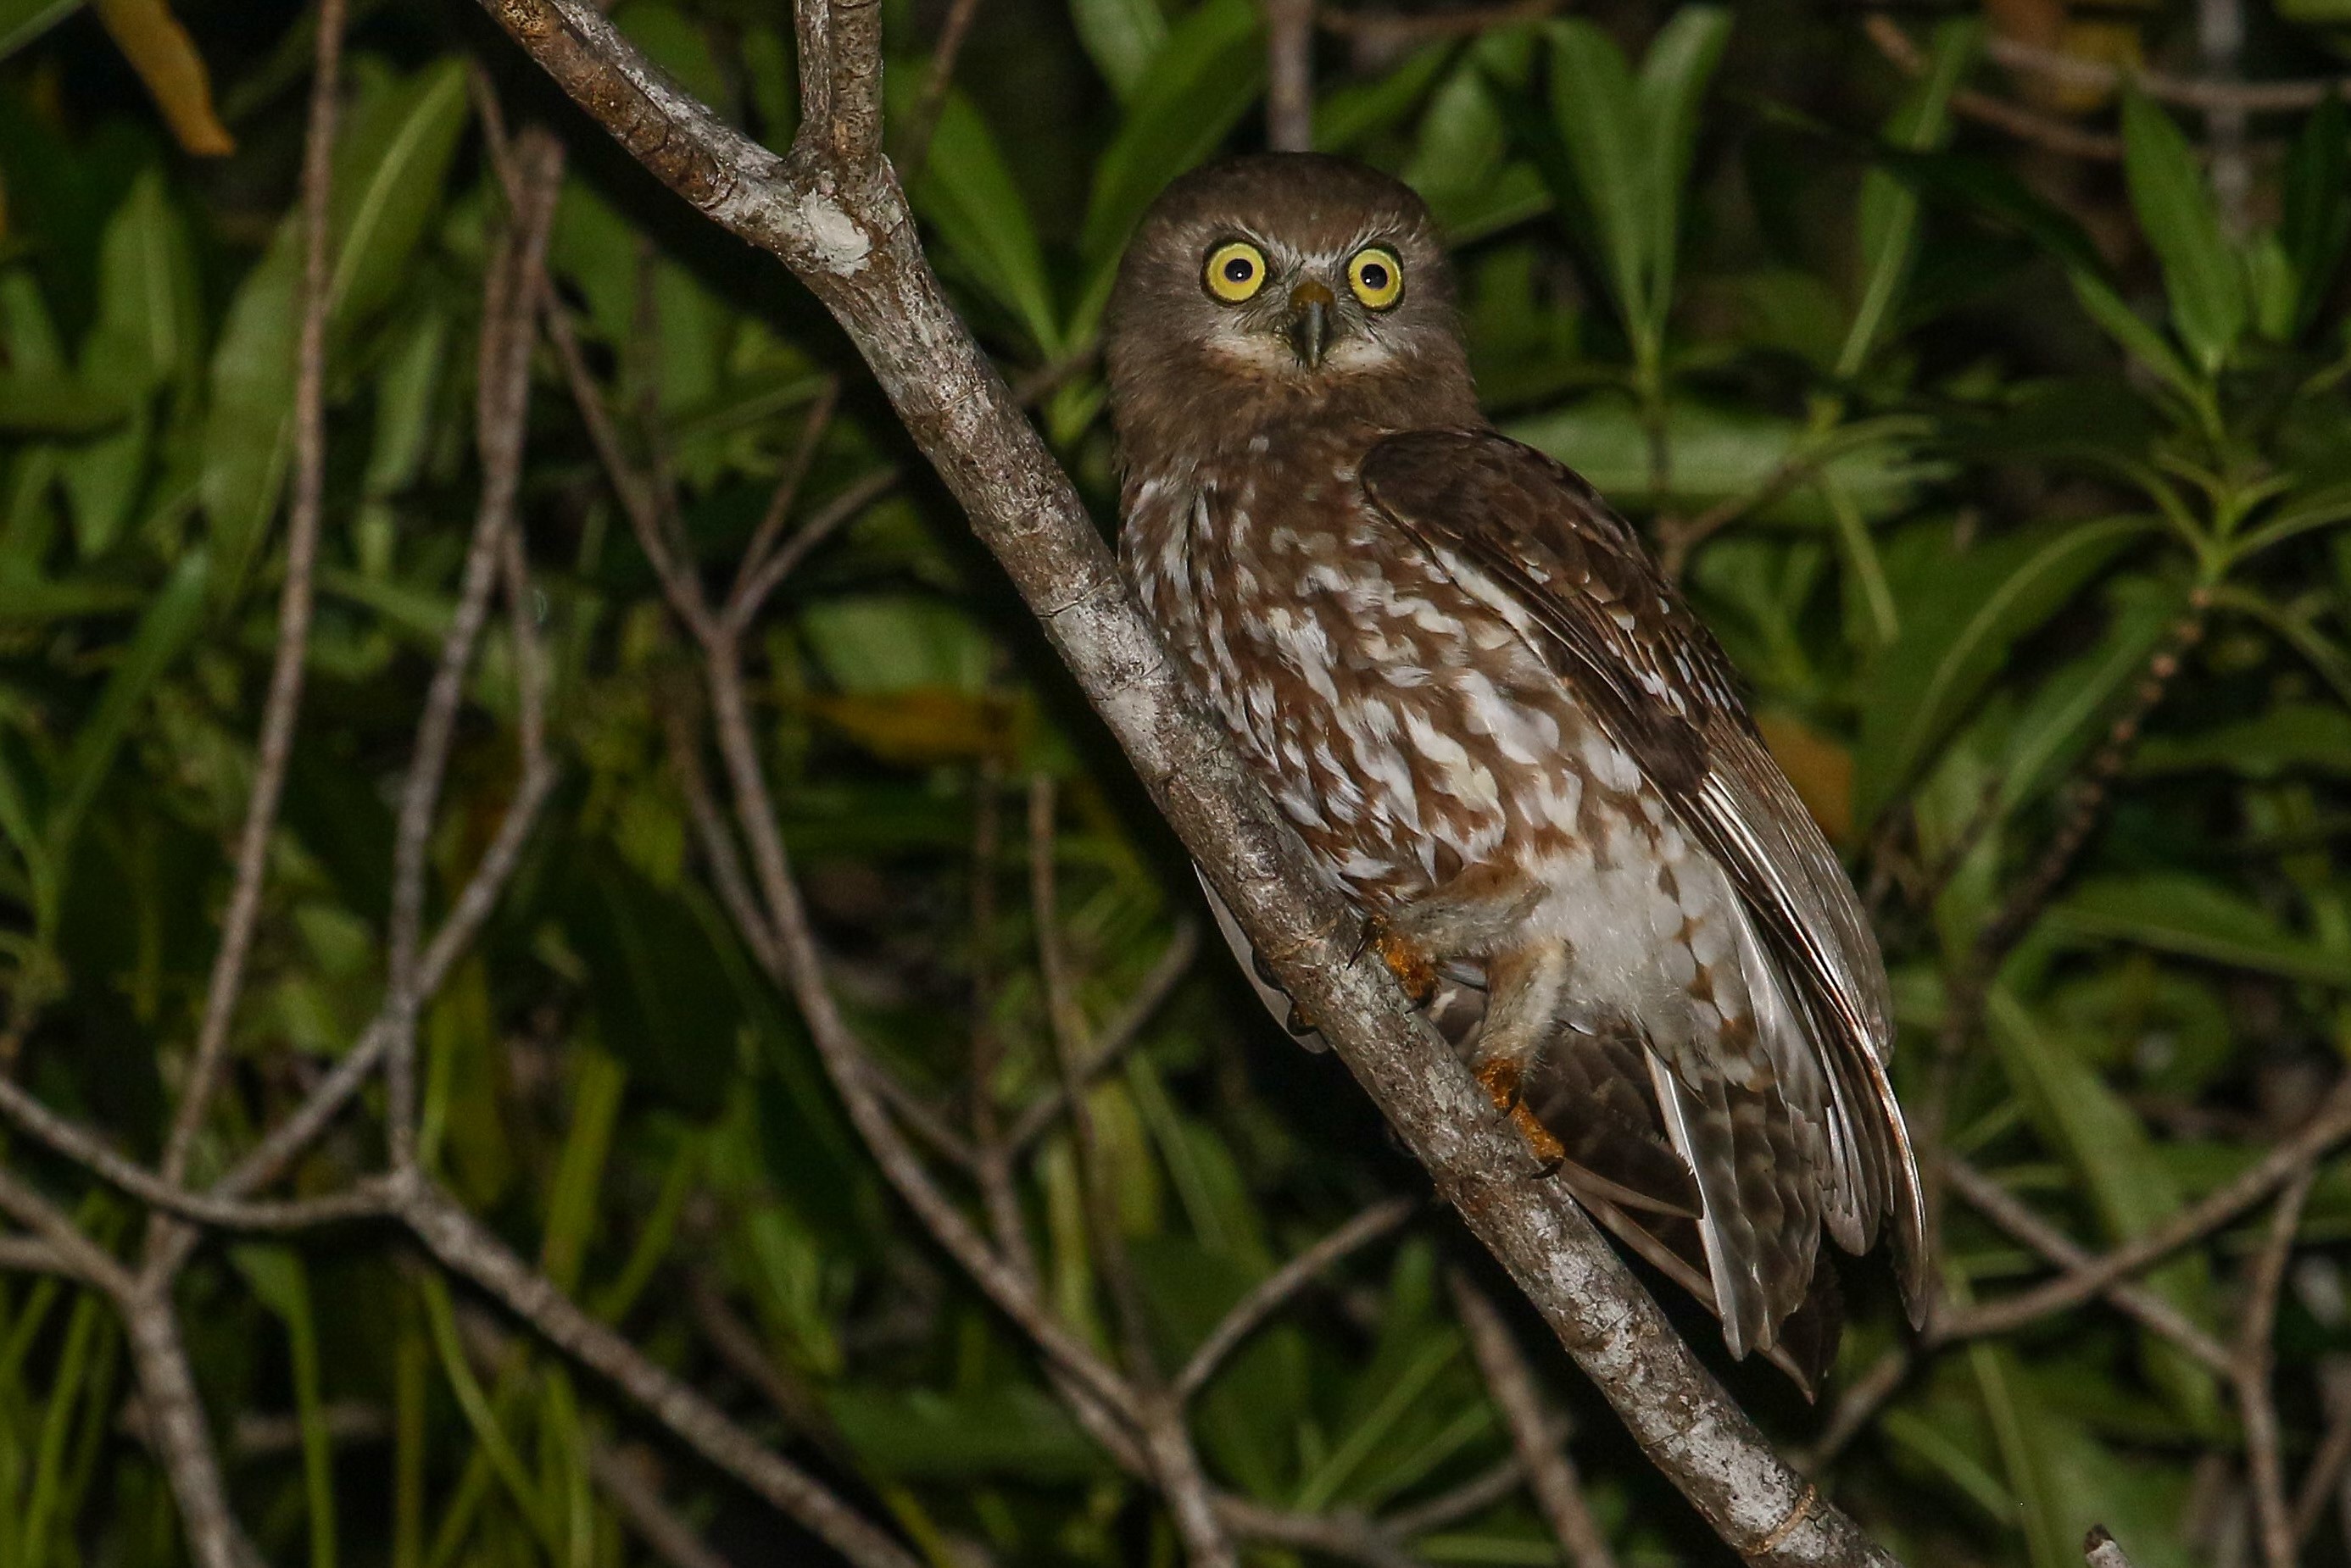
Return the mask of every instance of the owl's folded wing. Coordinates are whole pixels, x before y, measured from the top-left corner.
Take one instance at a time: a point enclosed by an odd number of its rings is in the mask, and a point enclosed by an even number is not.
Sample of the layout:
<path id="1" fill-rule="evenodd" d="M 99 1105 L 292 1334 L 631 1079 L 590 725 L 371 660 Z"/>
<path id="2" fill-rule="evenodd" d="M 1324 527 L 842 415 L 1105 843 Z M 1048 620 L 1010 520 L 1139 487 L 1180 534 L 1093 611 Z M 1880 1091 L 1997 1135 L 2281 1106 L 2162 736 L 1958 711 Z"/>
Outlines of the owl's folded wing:
<path id="1" fill-rule="evenodd" d="M 1890 1001 L 1881 959 L 1847 877 L 1754 730 L 1720 649 L 1660 576 L 1631 529 L 1581 477 L 1542 453 L 1487 430 L 1408 431 L 1379 441 L 1363 462 L 1360 481 L 1374 507 L 1419 543 L 1460 586 L 1503 614 L 1673 803 L 1680 819 L 1726 870 L 1796 994 L 1834 1092 L 1838 1155 L 1856 1211 L 1844 1217 L 1840 1241 L 1866 1245 L 1888 1213 L 1895 1223 L 1904 1290 L 1915 1314 L 1924 1307 L 1926 1272 L 1917 1177 L 1885 1068 L 1891 1044 Z"/>

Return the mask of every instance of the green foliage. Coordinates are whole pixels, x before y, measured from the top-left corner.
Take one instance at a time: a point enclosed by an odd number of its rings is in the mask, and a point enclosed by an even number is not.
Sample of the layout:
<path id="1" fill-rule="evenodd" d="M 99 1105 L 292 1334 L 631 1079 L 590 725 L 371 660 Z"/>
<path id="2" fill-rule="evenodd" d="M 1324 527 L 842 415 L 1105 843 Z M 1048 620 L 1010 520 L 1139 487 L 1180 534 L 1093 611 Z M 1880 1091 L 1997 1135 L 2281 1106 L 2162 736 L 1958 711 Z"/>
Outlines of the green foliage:
<path id="1" fill-rule="evenodd" d="M 1923 69 L 1898 78 L 1860 39 L 1775 9 L 1656 8 L 1524 21 L 1393 47 L 1324 41 L 1315 132 L 1322 143 L 1399 172 L 1456 242 L 1462 316 L 1491 410 L 1513 432 L 1585 472 L 1625 507 L 1677 572 L 1749 681 L 1762 729 L 1873 897 L 1903 1033 L 1895 1076 L 1915 1109 L 1934 1106 L 1949 1144 L 2089 1248 L 2143 1234 L 2253 1164 L 2351 1052 L 2351 910 L 2335 862 L 2351 817 L 2351 112 L 2331 98 L 2257 167 L 2256 199 L 2235 213 L 2214 193 L 2199 125 L 2137 95 L 2099 109 L 2123 153 L 2117 180 L 2053 179 L 1961 115 L 1982 51 L 1972 17 L 1922 35 Z M 944 1563 L 1128 1563 L 1176 1558 L 1163 1513 L 1072 1415 L 1020 1337 L 919 1234 L 845 1116 L 789 1001 L 765 978 L 715 862 L 699 792 L 724 793 L 695 656 L 610 493 L 590 433 L 550 354 L 540 354 L 522 507 L 549 725 L 566 773 L 497 913 L 422 1020 L 423 1160 L 474 1210 L 600 1317 Z M 0 4 L 0 1068 L 152 1160 L 188 1054 L 219 935 L 284 575 L 301 216 L 293 196 L 308 22 L 191 16 L 242 151 L 217 165 L 165 151 L 170 140 L 88 23 L 50 27 L 71 6 Z M 804 456 L 799 517 L 886 466 L 903 480 L 799 566 L 747 633 L 753 745 L 839 992 L 882 1068 L 951 1133 L 950 1147 L 1057 1093 L 1019 787 L 1049 775 L 1063 802 L 1051 858 L 1078 1012 L 1096 1035 L 1119 1020 L 1196 900 L 1157 822 L 819 308 L 602 148 L 571 159 L 550 246 L 554 284 L 624 453 L 674 484 L 677 536 L 721 585 Z M 196 1143 L 201 1180 L 246 1149 L 376 1012 L 384 985 L 392 801 L 412 749 L 418 700 L 454 614 L 465 531 L 483 478 L 473 447 L 482 278 L 504 203 L 468 88 L 469 51 L 492 35 L 412 7 L 363 7 L 352 40 L 332 211 L 329 457 L 309 683 L 228 1089 Z M 363 1227 L 200 1252 L 178 1296 L 235 1504 L 274 1563 L 603 1566 L 650 1560 L 594 1480 L 593 1460 L 643 1428 L 615 1395 L 520 1337 L 486 1353 L 472 1302 Z M 886 7 L 890 126 L 924 239 L 956 299 L 1012 379 L 1055 371 L 1040 427 L 1107 524 L 1117 502 L 1095 347 L 1121 245 L 1174 175 L 1221 150 L 1251 146 L 1265 78 L 1261 8 L 1253 0 L 1072 0 L 1067 10 L 983 11 L 953 83 L 933 90 L 930 13 Z M 1927 1358 L 1824 1473 L 1824 1485 L 1917 1564 L 2077 1562 L 2082 1530 L 2112 1526 L 2144 1568 L 2225 1560 L 2224 1543 L 2189 1538 L 2199 1455 L 2239 1450 L 2231 1392 L 2206 1368 L 2102 1305 Z M 1382 1197 L 1421 1189 L 1327 1058 L 1307 1058 L 1204 956 L 1088 1100 L 1146 1334 L 1165 1369 L 1298 1250 Z M 1259 1505 L 1395 1517 L 1474 1480 L 1509 1452 L 1443 1272 L 1470 1257 L 1456 1226 L 1424 1217 L 1275 1316 L 1209 1378 L 1191 1428 L 1216 1484 Z M 131 1376 L 114 1314 L 55 1280 L 0 1273 L 0 1568 L 178 1562 L 171 1493 L 120 1410 Z M 798 114 L 782 16 L 716 0 L 620 6 L 616 20 L 676 78 L 781 147 Z M 514 791 L 521 723 L 513 624 L 502 613 L 465 693 L 444 804 L 427 848 L 436 919 L 477 863 Z M 1018 1150 L 1010 1201 L 1044 1291 L 1109 1352 L 1121 1322 L 1066 1119 Z M 2329 1167 L 2307 1218 L 2278 1345 L 2280 1415 L 2298 1466 L 2325 1417 L 2318 1369 L 2351 1351 L 2337 1255 L 2351 1204 Z M 1703 1558 L 1688 1518 L 1546 1346 L 1544 1381 L 1575 1417 L 1579 1462 L 1622 1560 Z M 2128 717 L 2135 743 L 2112 759 L 2109 811 L 1995 973 L 1972 975 L 1975 949 L 2075 808 L 2069 786 Z M 1416 1532 L 1424 1561 L 1555 1560 L 1538 1513 L 1516 1490 Z M 757 1503 L 696 1468 L 668 1467 L 666 1496 L 746 1560 L 798 1560 L 809 1550 Z M 2252 1220 L 2146 1276 L 2188 1318 L 2228 1340 Z M 1955 1301 L 2017 1289 L 2045 1270 L 1962 1205 L 1949 1211 L 1942 1270 Z M 10 1168 L 51 1191 L 92 1236 L 136 1247 L 135 1211 L 20 1138 Z M 1876 1263 L 1849 1269 L 1848 1388 L 1896 1341 L 1898 1314 Z M 325 1141 L 292 1176 L 297 1191 L 345 1186 L 380 1158 L 371 1131 Z M 1766 1368 L 1728 1368 L 1731 1386 L 1794 1447 L 1821 1436 Z M 1937 1044 L 1954 999 L 1985 982 L 1984 1025 L 1946 1060 Z"/>

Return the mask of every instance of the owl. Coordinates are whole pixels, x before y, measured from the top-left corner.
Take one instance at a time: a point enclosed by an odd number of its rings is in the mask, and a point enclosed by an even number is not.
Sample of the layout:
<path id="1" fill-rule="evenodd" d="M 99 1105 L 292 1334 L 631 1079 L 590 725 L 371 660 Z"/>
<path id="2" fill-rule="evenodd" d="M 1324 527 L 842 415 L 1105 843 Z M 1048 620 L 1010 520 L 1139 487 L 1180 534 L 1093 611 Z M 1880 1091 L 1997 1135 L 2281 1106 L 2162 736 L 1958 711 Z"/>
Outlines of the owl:
<path id="1" fill-rule="evenodd" d="M 1349 160 L 1276 153 L 1216 163 L 1171 184 L 1142 221 L 1123 259 L 1107 316 L 1106 368 L 1122 483 L 1121 559 L 1142 604 L 1203 698 L 1398 976 L 1552 1173 L 1623 1241 L 1717 1312 L 1731 1354 L 1764 1353 L 1812 1388 L 1834 1349 L 1838 1315 L 1821 1233 L 1858 1254 L 1891 1226 L 1904 1292 L 1917 1314 L 1926 1277 L 1918 1179 L 1886 1070 L 1892 1032 L 1884 965 L 1844 870 L 1760 740 L 1722 651 L 1648 558 L 1634 531 L 1574 472 L 1493 430 L 1479 409 L 1438 231 L 1408 187 Z"/>

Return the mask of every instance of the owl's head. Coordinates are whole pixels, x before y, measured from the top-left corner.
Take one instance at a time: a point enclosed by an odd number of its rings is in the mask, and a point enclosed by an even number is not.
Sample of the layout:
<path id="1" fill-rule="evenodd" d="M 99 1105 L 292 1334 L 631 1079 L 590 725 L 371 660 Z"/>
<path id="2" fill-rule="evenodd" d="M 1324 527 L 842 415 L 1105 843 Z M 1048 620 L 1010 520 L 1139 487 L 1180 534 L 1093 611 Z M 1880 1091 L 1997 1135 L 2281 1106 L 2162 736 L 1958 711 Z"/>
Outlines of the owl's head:
<path id="1" fill-rule="evenodd" d="M 1405 392 L 1424 410 L 1455 391 L 1475 410 L 1454 307 L 1454 290 L 1438 231 L 1426 205 L 1408 186 L 1353 161 L 1318 154 L 1267 154 L 1233 159 L 1196 170 L 1171 184 L 1143 217 L 1123 259 L 1108 314 L 1106 348 L 1114 407 L 1165 400 L 1175 379 L 1196 397 L 1359 404 Z"/>

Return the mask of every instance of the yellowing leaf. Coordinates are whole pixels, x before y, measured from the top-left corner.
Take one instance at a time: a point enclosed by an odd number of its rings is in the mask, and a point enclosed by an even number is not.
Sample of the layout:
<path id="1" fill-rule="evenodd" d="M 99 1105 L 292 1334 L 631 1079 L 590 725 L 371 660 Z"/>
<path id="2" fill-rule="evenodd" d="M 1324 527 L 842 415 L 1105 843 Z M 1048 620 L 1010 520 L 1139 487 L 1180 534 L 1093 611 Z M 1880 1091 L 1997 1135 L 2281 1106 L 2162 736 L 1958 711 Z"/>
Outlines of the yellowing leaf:
<path id="1" fill-rule="evenodd" d="M 235 140 L 214 113 L 208 71 L 188 34 L 162 0 L 94 0 L 99 18 L 149 89 L 178 141 L 187 151 L 201 156 L 225 156 L 235 151 Z"/>
<path id="2" fill-rule="evenodd" d="M 1772 756 L 1788 777 L 1809 813 L 1832 842 L 1844 844 L 1852 833 L 1854 763 L 1848 747 L 1785 710 L 1770 710 L 1757 715 L 1757 724 Z"/>
<path id="3" fill-rule="evenodd" d="M 925 686 L 897 691 L 810 699 L 812 710 L 884 761 L 920 764 L 1007 755 L 1016 741 L 1013 707 L 1003 700 L 977 697 L 941 687 Z"/>

